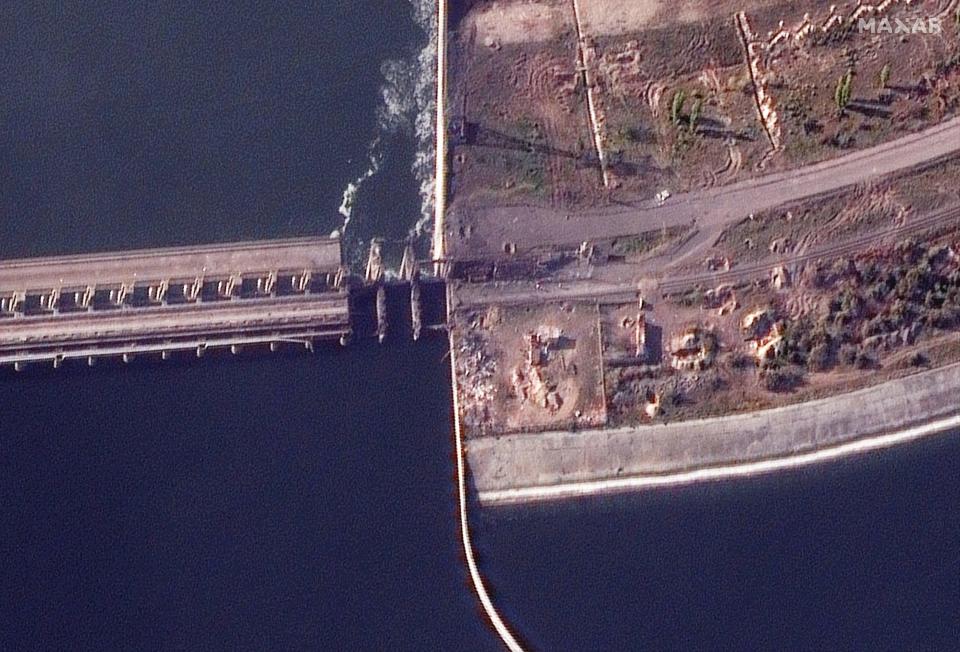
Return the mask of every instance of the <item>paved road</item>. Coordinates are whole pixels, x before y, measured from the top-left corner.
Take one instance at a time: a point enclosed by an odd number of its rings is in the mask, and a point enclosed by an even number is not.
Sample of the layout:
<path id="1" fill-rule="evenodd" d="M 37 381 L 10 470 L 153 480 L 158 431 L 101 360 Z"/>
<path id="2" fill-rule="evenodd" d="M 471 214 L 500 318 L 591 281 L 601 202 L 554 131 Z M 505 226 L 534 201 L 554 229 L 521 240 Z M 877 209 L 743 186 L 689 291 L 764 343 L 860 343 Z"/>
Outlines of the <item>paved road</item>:
<path id="1" fill-rule="evenodd" d="M 659 283 L 659 290 L 665 294 L 678 292 L 699 286 L 708 287 L 716 287 L 722 284 L 734 284 L 769 275 L 778 265 L 787 267 L 807 263 L 821 259 L 830 260 L 852 256 L 867 250 L 881 241 L 893 239 L 903 239 L 913 234 L 937 227 L 951 226 L 960 231 L 960 205 L 954 204 L 946 208 L 912 219 L 900 226 L 875 230 L 866 234 L 834 241 L 801 253 L 782 254 L 774 259 L 759 263 L 733 267 L 729 270 L 683 276 L 668 276 Z"/>
<path id="2" fill-rule="evenodd" d="M 239 273 L 267 273 L 273 271 L 297 272 L 307 270 L 314 272 L 335 273 L 341 264 L 341 247 L 339 239 L 323 238 L 298 238 L 119 252 L 0 261 L 0 292 L 21 291 L 49 291 L 55 288 L 83 288 L 89 285 L 106 285 L 135 282 L 157 282 L 167 279 L 194 279 L 201 275 L 213 279 Z"/>
<path id="3" fill-rule="evenodd" d="M 608 266 L 593 272 L 603 272 L 602 278 L 589 273 L 580 278 L 551 279 L 536 283 L 529 281 L 473 283 L 459 282 L 454 285 L 452 309 L 475 308 L 494 304 L 503 305 L 517 305 L 550 301 L 573 301 L 582 300 L 621 303 L 633 301 L 639 296 L 651 297 L 662 294 L 671 294 L 698 287 L 716 287 L 721 284 L 734 284 L 769 275 L 776 266 L 791 266 L 821 259 L 830 260 L 864 251 L 876 243 L 893 238 L 903 238 L 926 229 L 952 224 L 960 229 L 960 205 L 955 205 L 912 219 L 902 226 L 884 229 L 829 243 L 802 253 L 786 254 L 765 262 L 735 267 L 729 270 L 683 276 L 665 275 L 659 261 L 669 259 L 668 255 L 637 265 Z"/>
<path id="4" fill-rule="evenodd" d="M 582 210 L 574 214 L 549 207 L 520 206 L 458 207 L 451 209 L 447 236 L 450 257 L 465 259 L 481 256 L 502 254 L 504 242 L 515 243 L 519 251 L 547 245 L 569 245 L 592 239 L 611 238 L 659 228 L 694 224 L 699 231 L 682 252 L 683 257 L 710 245 L 726 225 L 750 215 L 787 203 L 829 192 L 932 162 L 960 152 L 960 117 L 915 134 L 797 170 L 768 175 L 726 186 L 675 196 L 658 208 L 652 200 L 630 201 Z M 471 234 L 460 239 L 460 228 L 470 226 Z"/>

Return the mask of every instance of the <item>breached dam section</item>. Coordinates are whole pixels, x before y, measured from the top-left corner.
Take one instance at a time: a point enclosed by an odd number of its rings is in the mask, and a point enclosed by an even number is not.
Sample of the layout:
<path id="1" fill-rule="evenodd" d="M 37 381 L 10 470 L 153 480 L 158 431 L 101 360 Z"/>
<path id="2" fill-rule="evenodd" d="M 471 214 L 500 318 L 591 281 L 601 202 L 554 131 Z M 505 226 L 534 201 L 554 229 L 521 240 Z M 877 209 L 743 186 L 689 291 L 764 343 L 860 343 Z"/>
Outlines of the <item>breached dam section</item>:
<path id="1" fill-rule="evenodd" d="M 432 279 L 420 279 L 418 262 L 408 253 L 403 278 L 387 282 L 382 273 L 373 278 L 357 278 L 343 265 L 339 238 L 298 238 L 19 260 L 0 262 L 0 364 L 20 368 L 29 363 L 46 362 L 58 367 L 64 360 L 81 358 L 92 364 L 102 356 L 120 357 L 125 361 L 140 353 L 160 353 L 164 358 L 175 351 L 194 351 L 198 357 L 210 349 L 227 348 L 236 353 L 245 345 L 262 344 L 274 349 L 283 344 L 297 344 L 310 349 L 315 341 L 333 340 L 346 344 L 353 335 L 385 334 L 387 326 L 386 304 L 382 299 L 388 291 L 410 294 L 409 319 L 417 336 L 421 327 L 436 326 L 444 310 L 428 305 L 425 320 L 420 306 L 443 297 L 442 290 L 430 292 L 422 289 L 436 284 Z"/>

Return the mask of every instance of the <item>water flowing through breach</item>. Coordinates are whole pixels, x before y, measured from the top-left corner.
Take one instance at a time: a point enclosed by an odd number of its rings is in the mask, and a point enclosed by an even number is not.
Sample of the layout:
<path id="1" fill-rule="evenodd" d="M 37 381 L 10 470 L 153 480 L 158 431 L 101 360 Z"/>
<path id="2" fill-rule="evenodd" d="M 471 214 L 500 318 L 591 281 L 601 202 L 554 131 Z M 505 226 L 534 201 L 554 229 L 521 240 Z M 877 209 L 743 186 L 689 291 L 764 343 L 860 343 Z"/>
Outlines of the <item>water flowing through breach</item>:
<path id="1" fill-rule="evenodd" d="M 435 152 L 434 131 L 437 37 L 434 2 L 430 0 L 409 0 L 412 6 L 413 19 L 424 35 L 418 51 L 407 58 L 387 60 L 380 66 L 384 81 L 380 93 L 381 97 L 377 112 L 377 134 L 368 146 L 366 168 L 345 186 L 339 211 L 343 219 L 338 234 L 344 237 L 349 257 L 362 256 L 363 243 L 360 236 L 355 234 L 358 221 L 363 221 L 366 216 L 357 212 L 358 200 L 366 184 L 379 173 L 392 141 L 390 137 L 399 135 L 415 140 L 415 153 L 410 163 L 413 176 L 418 184 L 421 198 L 421 213 L 409 226 L 409 235 L 418 240 L 429 231 L 432 219 Z"/>

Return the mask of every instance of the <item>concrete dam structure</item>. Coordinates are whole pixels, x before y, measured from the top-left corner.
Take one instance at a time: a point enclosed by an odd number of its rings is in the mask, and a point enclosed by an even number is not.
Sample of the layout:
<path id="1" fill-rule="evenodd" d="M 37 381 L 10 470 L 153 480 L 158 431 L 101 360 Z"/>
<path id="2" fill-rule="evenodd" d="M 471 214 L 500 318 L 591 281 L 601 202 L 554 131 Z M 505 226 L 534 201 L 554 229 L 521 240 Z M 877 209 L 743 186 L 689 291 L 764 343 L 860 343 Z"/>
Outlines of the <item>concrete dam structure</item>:
<path id="1" fill-rule="evenodd" d="M 90 364 L 104 356 L 119 357 L 126 361 L 141 353 L 160 353 L 163 358 L 176 351 L 194 351 L 198 357 L 210 349 L 227 348 L 236 353 L 243 345 L 264 344 L 275 350 L 282 343 L 295 343 L 311 349 L 315 341 L 332 340 L 346 344 L 351 336 L 387 333 L 386 292 L 409 289 L 414 335 L 420 335 L 422 297 L 444 296 L 442 291 L 424 292 L 420 286 L 443 285 L 419 277 L 419 266 L 409 247 L 405 254 L 403 278 L 388 284 L 382 272 L 371 278 L 355 278 L 342 263 L 341 242 L 334 238 L 300 238 L 15 260 L 0 262 L 0 365 L 12 365 L 19 370 L 26 364 L 44 362 L 58 366 L 65 360 L 83 358 Z M 370 250 L 374 265 L 379 264 L 380 242 Z M 426 327 L 439 325 L 437 317 L 427 317 Z M 431 315 L 444 313 L 434 308 Z"/>

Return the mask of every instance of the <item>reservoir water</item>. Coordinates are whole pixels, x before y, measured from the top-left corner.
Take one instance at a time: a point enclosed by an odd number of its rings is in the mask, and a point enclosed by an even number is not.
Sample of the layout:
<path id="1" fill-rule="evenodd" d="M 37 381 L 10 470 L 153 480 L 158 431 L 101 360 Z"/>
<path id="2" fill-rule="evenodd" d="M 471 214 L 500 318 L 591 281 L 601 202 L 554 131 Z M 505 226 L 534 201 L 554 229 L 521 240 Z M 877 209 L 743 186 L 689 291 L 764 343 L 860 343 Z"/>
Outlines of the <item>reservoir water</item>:
<path id="1" fill-rule="evenodd" d="M 458 541 L 448 366 L 442 337 L 413 343 L 397 337 L 384 347 L 366 343 L 305 353 L 149 361 L 0 374 L 0 649 L 210 649 L 499 650 L 472 594 Z M 423 209 L 423 116 L 429 108 L 429 40 L 424 27 L 433 2 L 386 0 L 258 3 L 246 0 L 216 6 L 174 1 L 137 5 L 114 2 L 8 2 L 0 13 L 0 257 L 312 234 L 343 230 L 353 260 L 374 233 L 398 240 L 415 231 Z M 952 435 L 846 462 L 767 478 L 546 506 L 474 512 L 480 558 L 499 606 L 532 648 L 548 650 L 806 647 L 948 648 L 960 641 L 960 436 Z"/>

